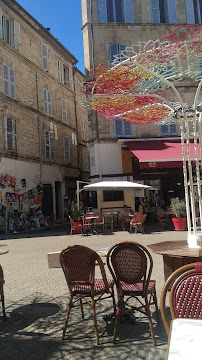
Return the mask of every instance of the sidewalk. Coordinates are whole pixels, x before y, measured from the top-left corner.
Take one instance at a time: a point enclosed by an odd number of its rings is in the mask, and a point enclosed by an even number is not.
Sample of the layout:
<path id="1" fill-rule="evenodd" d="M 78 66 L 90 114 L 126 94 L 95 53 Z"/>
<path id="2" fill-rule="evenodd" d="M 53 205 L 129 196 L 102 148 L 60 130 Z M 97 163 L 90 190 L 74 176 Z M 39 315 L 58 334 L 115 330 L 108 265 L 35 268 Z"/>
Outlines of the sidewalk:
<path id="1" fill-rule="evenodd" d="M 166 240 L 181 240 L 186 239 L 186 232 L 158 232 L 150 234 L 131 234 L 121 231 L 108 235 L 99 235 L 87 236 L 77 235 L 69 236 L 65 234 L 64 230 L 53 229 L 40 236 L 32 236 L 4 239 L 0 241 L 1 246 L 8 248 L 9 254 L 0 257 L 0 261 L 4 270 L 5 280 L 5 301 L 8 318 L 6 322 L 2 321 L 0 307 L 0 326 L 1 360 L 59 360 L 63 359 L 78 360 L 82 359 L 91 360 L 117 359 L 156 360 L 164 360 L 165 356 L 167 338 L 162 322 L 160 326 L 156 322 L 154 309 L 152 309 L 154 327 L 157 343 L 157 347 L 153 347 L 147 319 L 137 316 L 136 324 L 121 323 L 119 329 L 119 337 L 116 344 L 112 344 L 113 321 L 107 325 L 103 319 L 104 315 L 111 313 L 112 305 L 110 301 L 100 302 L 97 307 L 98 325 L 101 345 L 96 346 L 95 341 L 93 321 L 90 308 L 85 306 L 84 311 L 86 318 L 83 322 L 79 309 L 72 309 L 69 325 L 64 342 L 61 338 L 64 321 L 68 296 L 67 286 L 61 269 L 48 269 L 47 253 L 61 250 L 68 245 L 81 244 L 96 249 L 108 247 L 120 241 L 132 240 L 140 242 L 144 245 Z M 156 281 L 158 301 L 160 300 L 160 294 L 164 281 L 162 255 L 152 254 L 154 265 L 152 276 Z"/>

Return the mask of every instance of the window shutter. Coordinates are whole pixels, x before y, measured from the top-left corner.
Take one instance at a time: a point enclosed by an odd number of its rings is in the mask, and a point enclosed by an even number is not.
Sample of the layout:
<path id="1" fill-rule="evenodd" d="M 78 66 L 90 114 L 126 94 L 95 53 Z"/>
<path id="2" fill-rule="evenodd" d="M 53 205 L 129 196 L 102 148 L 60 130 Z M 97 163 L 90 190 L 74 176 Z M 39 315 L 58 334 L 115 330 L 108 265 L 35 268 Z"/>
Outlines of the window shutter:
<path id="1" fill-rule="evenodd" d="M 4 63 L 2 63 L 2 67 L 3 79 L 3 91 L 4 95 L 10 96 L 8 95 L 10 95 L 9 90 L 9 69 L 8 65 L 7 65 Z"/>
<path id="2" fill-rule="evenodd" d="M 160 135 L 169 135 L 169 126 L 167 125 L 160 125 Z"/>
<path id="3" fill-rule="evenodd" d="M 123 0 L 124 16 L 124 22 L 127 23 L 133 23 L 134 21 L 133 15 L 133 11 L 132 0 Z"/>
<path id="4" fill-rule="evenodd" d="M 110 60 L 110 64 L 113 62 L 115 58 L 114 59 L 114 55 L 118 54 L 118 45 L 120 44 L 116 43 L 113 43 L 115 44 L 110 44 L 109 47 Z"/>
<path id="5" fill-rule="evenodd" d="M 186 16 L 187 24 L 195 24 L 194 8 L 193 4 L 193 0 L 185 0 L 185 4 Z"/>
<path id="6" fill-rule="evenodd" d="M 160 23 L 160 18 L 159 5 L 159 1 L 157 0 L 150 0 L 151 17 L 152 24 L 153 23 Z"/>
<path id="7" fill-rule="evenodd" d="M 53 160 L 54 158 L 54 135 L 53 131 L 50 131 L 50 159 Z"/>
<path id="8" fill-rule="evenodd" d="M 10 97 L 14 99 L 16 98 L 15 89 L 15 70 L 14 72 L 13 68 L 9 67 L 10 79 Z"/>
<path id="9" fill-rule="evenodd" d="M 86 131 L 86 124 L 85 120 L 81 119 L 81 137 L 83 140 L 87 140 Z"/>
<path id="10" fill-rule="evenodd" d="M 177 19 L 176 4 L 176 0 L 169 0 L 167 1 L 168 17 L 168 22 L 173 24 L 177 24 Z"/>
<path id="11" fill-rule="evenodd" d="M 127 138 L 128 137 L 132 136 L 132 125 L 130 123 L 123 121 L 124 130 L 124 134 Z"/>
<path id="12" fill-rule="evenodd" d="M 44 104 L 44 113 L 47 114 L 48 114 L 48 110 L 47 99 L 47 91 L 44 87 L 43 89 L 43 98 L 44 102 L 43 100 Z"/>
<path id="13" fill-rule="evenodd" d="M 67 123 L 67 104 L 66 100 L 62 99 L 61 101 L 62 113 L 62 121 L 66 123 Z"/>
<path id="14" fill-rule="evenodd" d="M 97 4 L 98 16 L 98 22 L 105 23 L 107 22 L 107 11 L 106 0 L 97 0 Z"/>
<path id="15" fill-rule="evenodd" d="M 47 91 L 48 101 L 47 107 L 48 105 L 48 115 L 52 115 L 52 111 L 51 98 L 51 93 L 48 89 Z"/>
<path id="16" fill-rule="evenodd" d="M 83 149 L 83 170 L 85 171 L 89 171 L 89 165 L 88 152 L 87 150 Z"/>
<path id="17" fill-rule="evenodd" d="M 49 52 L 48 45 L 44 44 L 41 44 L 41 48 L 42 64 L 42 68 L 47 71 L 49 71 Z"/>
<path id="18" fill-rule="evenodd" d="M 0 7 L 0 39 L 4 38 L 3 37 L 2 28 L 2 11 Z"/>
<path id="19" fill-rule="evenodd" d="M 116 137 L 123 136 L 122 121 L 123 120 L 114 120 L 114 133 Z"/>
<path id="20" fill-rule="evenodd" d="M 48 158 L 50 158 L 50 146 L 49 131 L 47 130 L 45 130 L 45 156 Z"/>
<path id="21" fill-rule="evenodd" d="M 15 20 L 14 19 L 13 26 L 13 33 L 14 45 L 15 49 L 20 51 L 21 40 L 20 35 L 20 23 L 19 23 Z"/>
<path id="22" fill-rule="evenodd" d="M 61 83 L 62 81 L 62 64 L 59 60 L 57 63 L 58 77 L 58 79 Z"/>
<path id="23" fill-rule="evenodd" d="M 63 138 L 64 152 L 64 162 L 66 163 L 70 163 L 70 142 L 69 137 L 64 136 L 66 137 Z"/>
<path id="24" fill-rule="evenodd" d="M 69 79 L 70 87 L 73 91 L 74 90 L 73 77 L 73 72 L 72 67 L 69 67 Z"/>
<path id="25" fill-rule="evenodd" d="M 13 119 L 13 134 L 14 140 L 13 138 L 14 142 L 14 150 L 17 151 L 17 123 L 15 119 Z"/>
<path id="26" fill-rule="evenodd" d="M 16 124 L 16 120 L 11 117 L 12 116 L 5 115 L 4 119 L 5 135 L 5 148 L 8 150 L 17 150 L 17 139 Z"/>

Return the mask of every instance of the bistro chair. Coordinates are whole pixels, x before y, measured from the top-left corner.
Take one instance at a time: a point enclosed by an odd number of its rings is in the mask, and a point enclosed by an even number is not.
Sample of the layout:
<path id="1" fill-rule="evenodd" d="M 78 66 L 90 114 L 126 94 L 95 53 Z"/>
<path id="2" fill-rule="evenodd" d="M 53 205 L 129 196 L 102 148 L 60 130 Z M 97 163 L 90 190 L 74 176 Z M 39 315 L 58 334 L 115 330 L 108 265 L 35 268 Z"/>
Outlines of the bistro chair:
<path id="1" fill-rule="evenodd" d="M 89 234 L 90 231 L 91 233 L 94 225 L 92 221 L 92 214 L 88 213 L 86 213 L 85 215 L 84 213 L 83 220 L 83 234 L 86 235 L 84 234 Z"/>
<path id="2" fill-rule="evenodd" d="M 150 279 L 153 266 L 153 260 L 148 250 L 142 245 L 135 242 L 128 241 L 114 245 L 110 248 L 107 255 L 107 264 L 116 285 L 118 298 L 118 307 L 116 313 L 113 337 L 113 342 L 116 342 L 116 337 L 119 317 L 127 313 L 131 313 L 137 310 L 148 317 L 153 344 L 156 345 L 156 343 L 150 311 L 150 306 L 155 305 L 156 312 L 158 323 L 159 321 L 155 281 Z M 128 300 L 132 300 L 133 305 L 129 306 Z"/>
<path id="3" fill-rule="evenodd" d="M 82 221 L 76 222 L 75 223 L 69 215 L 70 224 L 71 226 L 70 235 L 75 234 L 82 234 L 83 221 L 82 223 Z"/>
<path id="4" fill-rule="evenodd" d="M 96 315 L 95 306 L 98 300 L 104 299 L 112 297 L 112 299 L 115 313 L 116 309 L 114 295 L 114 281 L 111 279 L 107 280 L 103 262 L 98 254 L 90 248 L 78 245 L 70 246 L 63 250 L 60 255 L 60 262 L 66 279 L 70 294 L 70 298 L 67 310 L 67 314 L 63 331 L 62 339 L 64 339 L 71 309 L 76 306 L 80 305 L 82 318 L 84 319 L 83 303 L 89 304 L 93 314 L 94 323 L 96 340 L 96 344 L 99 344 L 99 339 Z M 95 266 L 98 265 L 100 270 L 101 278 L 95 278 Z"/>
<path id="5" fill-rule="evenodd" d="M 137 212 L 131 220 L 130 223 L 130 233 L 132 232 L 132 228 L 135 228 L 135 232 L 137 235 L 138 230 L 140 230 L 143 234 L 144 232 L 144 222 L 146 217 L 146 213 L 144 216 L 141 212 Z"/>
<path id="6" fill-rule="evenodd" d="M 181 318 L 202 319 L 202 262 L 198 263 L 193 263 L 185 265 L 179 268 L 173 272 L 167 280 L 163 288 L 161 293 L 160 304 L 160 309 L 162 318 L 166 332 L 169 334 L 169 325 L 168 316 L 165 308 L 166 296 L 169 290 L 170 292 L 169 299 L 169 303 L 170 311 L 172 319 Z"/>
<path id="7" fill-rule="evenodd" d="M 3 287 L 5 282 L 4 279 L 3 269 L 2 268 L 0 264 L 0 293 L 2 305 L 3 315 L 5 321 L 6 319 L 5 307 L 4 302 L 4 294 Z"/>
<path id="8" fill-rule="evenodd" d="M 102 213 L 97 213 L 93 216 L 95 216 L 94 223 L 94 227 L 97 232 L 98 227 L 99 228 L 101 228 L 101 229 L 104 234 L 105 226 L 104 217 Z"/>

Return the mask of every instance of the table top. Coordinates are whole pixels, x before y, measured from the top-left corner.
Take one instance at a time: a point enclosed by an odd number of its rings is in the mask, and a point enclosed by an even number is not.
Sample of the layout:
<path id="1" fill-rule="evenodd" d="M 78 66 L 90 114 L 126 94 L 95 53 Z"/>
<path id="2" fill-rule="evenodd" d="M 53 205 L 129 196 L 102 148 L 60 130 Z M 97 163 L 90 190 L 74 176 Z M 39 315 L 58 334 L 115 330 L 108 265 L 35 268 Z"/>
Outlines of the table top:
<path id="1" fill-rule="evenodd" d="M 189 248 L 186 240 L 181 240 L 177 241 L 165 241 L 153 244 L 147 245 L 148 249 L 155 253 L 163 255 L 175 256 L 190 257 L 201 257 L 202 255 L 202 248 Z"/>
<path id="2" fill-rule="evenodd" d="M 6 249 L 0 249 L 0 255 L 3 255 L 8 253 L 10 251 Z"/>
<path id="3" fill-rule="evenodd" d="M 202 320 L 190 319 L 175 319 L 171 322 L 169 339 L 168 343 L 167 354 L 166 360 L 177 360 L 179 359 L 188 360 L 196 358 L 200 358 L 201 350 L 202 328 Z"/>

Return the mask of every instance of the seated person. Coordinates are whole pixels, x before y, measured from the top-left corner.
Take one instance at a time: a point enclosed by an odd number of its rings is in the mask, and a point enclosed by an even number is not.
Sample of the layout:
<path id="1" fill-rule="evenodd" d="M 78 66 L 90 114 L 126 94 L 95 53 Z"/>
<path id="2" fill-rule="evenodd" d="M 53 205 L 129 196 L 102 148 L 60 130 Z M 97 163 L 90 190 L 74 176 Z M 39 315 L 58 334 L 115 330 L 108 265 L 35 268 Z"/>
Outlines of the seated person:
<path id="1" fill-rule="evenodd" d="M 130 214 L 133 214 L 132 210 L 131 209 L 131 208 L 126 205 L 124 205 L 122 210 L 120 212 L 118 218 L 119 221 L 121 222 L 123 230 L 125 230 L 127 227 L 129 230 L 129 226 L 130 224 L 131 218 Z"/>

